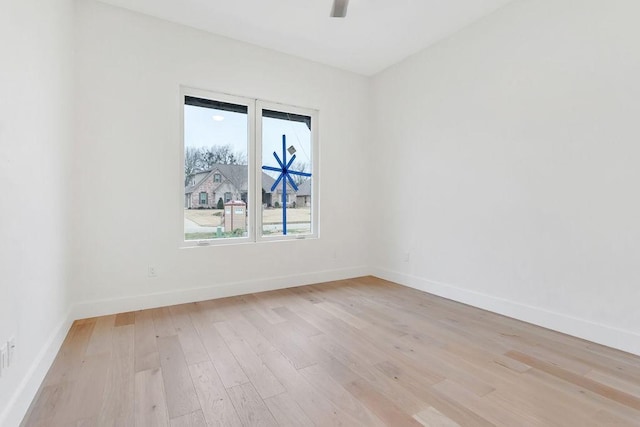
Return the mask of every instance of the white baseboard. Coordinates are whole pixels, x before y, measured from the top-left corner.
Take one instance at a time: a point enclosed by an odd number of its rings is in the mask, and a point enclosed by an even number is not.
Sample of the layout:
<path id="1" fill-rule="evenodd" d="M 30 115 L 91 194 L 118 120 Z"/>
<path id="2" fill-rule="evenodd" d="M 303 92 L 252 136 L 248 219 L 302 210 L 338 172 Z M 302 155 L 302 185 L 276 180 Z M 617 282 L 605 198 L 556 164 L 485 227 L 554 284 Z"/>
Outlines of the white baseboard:
<path id="1" fill-rule="evenodd" d="M 65 338 L 74 320 L 97 316 L 245 294 L 365 276 L 370 274 L 393 282 L 520 320 L 635 354 L 640 355 L 640 335 L 629 331 L 619 329 L 504 299 L 459 288 L 454 286 L 380 268 L 360 267 L 346 269 L 322 271 L 300 275 L 285 276 L 224 284 L 220 285 L 119 298 L 78 303 L 73 306 L 66 317 L 58 325 L 27 372 L 0 416 L 0 426 L 19 426 Z"/>
<path id="2" fill-rule="evenodd" d="M 79 319 L 159 307 L 253 293 L 305 285 L 345 279 L 367 275 L 369 270 L 366 266 L 336 270 L 329 270 L 296 275 L 273 277 L 246 281 L 227 283 L 197 288 L 175 290 L 144 295 L 132 296 L 77 303 L 72 308 L 72 315 L 74 319 Z"/>
<path id="3" fill-rule="evenodd" d="M 409 287 L 506 316 L 557 331 L 573 336 L 634 354 L 640 355 L 640 335 L 631 331 L 620 329 L 536 307 L 493 296 L 472 291 L 411 275 L 375 267 L 371 269 L 371 275 Z"/>
<path id="4" fill-rule="evenodd" d="M 73 322 L 70 310 L 65 317 L 53 330 L 49 338 L 44 344 L 40 352 L 27 371 L 22 380 L 10 398 L 4 410 L 0 415 L 0 426 L 19 426 L 23 419 L 27 411 L 56 356 Z"/>
<path id="5" fill-rule="evenodd" d="M 73 305 L 68 314 L 53 331 L 48 341 L 44 344 L 40 353 L 25 375 L 23 380 L 0 415 L 0 426 L 18 426 L 24 417 L 42 382 L 54 360 L 74 320 L 91 317 L 205 300 L 285 288 L 345 279 L 367 275 L 369 269 L 365 266 L 347 269 L 322 271 L 298 275 L 285 276 L 231 283 L 206 287 L 172 291 L 152 294 L 77 303 Z"/>

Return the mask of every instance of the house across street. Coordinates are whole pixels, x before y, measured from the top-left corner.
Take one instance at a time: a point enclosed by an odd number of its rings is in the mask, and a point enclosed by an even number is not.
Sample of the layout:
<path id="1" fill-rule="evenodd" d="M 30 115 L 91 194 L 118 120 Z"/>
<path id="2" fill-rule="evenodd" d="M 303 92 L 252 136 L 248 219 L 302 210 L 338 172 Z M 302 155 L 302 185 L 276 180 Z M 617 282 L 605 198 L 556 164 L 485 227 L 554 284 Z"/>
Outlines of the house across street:
<path id="1" fill-rule="evenodd" d="M 224 203 L 234 200 L 241 200 L 248 204 L 248 170 L 246 165 L 216 164 L 211 169 L 197 173 L 190 177 L 185 188 L 185 197 L 184 208 L 189 209 L 205 209 L 216 208 L 220 200 Z M 274 206 L 276 202 L 283 204 L 282 186 L 278 186 L 272 193 L 271 188 L 276 179 L 262 171 L 261 177 L 262 193 L 262 204 L 268 207 Z M 304 207 L 309 205 L 311 193 L 311 181 L 307 180 L 300 185 L 297 193 L 287 184 L 287 195 L 286 200 L 287 206 L 293 206 L 294 201 L 297 206 Z"/>

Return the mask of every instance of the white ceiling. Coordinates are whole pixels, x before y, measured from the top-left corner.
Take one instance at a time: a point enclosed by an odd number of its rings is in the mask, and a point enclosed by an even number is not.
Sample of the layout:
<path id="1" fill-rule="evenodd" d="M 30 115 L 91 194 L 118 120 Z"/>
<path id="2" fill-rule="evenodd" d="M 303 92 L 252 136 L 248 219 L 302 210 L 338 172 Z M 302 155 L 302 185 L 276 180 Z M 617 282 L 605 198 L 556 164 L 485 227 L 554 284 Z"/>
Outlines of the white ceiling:
<path id="1" fill-rule="evenodd" d="M 512 0 L 350 0 L 347 17 L 343 19 L 329 17 L 333 0 L 101 0 L 107 3 L 225 36 L 365 75 L 372 75 L 455 32 L 504 5 Z"/>

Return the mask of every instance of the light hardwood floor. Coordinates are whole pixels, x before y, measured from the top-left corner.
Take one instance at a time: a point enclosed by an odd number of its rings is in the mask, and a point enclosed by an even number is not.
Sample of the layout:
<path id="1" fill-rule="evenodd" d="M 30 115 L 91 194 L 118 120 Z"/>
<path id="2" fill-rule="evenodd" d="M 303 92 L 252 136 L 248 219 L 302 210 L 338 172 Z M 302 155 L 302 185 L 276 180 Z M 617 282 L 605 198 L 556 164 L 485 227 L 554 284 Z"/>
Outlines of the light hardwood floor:
<path id="1" fill-rule="evenodd" d="M 24 421 L 23 426 L 297 426 L 422 426 L 573 426 L 640 425 L 640 357 L 598 345 L 370 277 L 342 281 L 75 321 Z"/>

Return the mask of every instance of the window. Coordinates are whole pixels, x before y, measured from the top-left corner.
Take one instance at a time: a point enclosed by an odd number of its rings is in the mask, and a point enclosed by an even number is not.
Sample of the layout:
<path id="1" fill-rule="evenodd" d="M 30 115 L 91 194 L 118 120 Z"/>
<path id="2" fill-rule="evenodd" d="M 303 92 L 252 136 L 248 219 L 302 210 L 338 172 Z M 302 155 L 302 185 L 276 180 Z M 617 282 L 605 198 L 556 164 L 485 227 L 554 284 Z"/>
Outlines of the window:
<path id="1" fill-rule="evenodd" d="M 200 192 L 200 200 L 199 202 L 201 206 L 204 205 L 208 205 L 208 194 L 205 192 Z"/>
<path id="2" fill-rule="evenodd" d="M 317 236 L 317 157 L 318 148 L 316 136 L 317 113 L 311 110 L 192 89 L 183 89 L 183 141 L 184 201 L 184 227 L 181 232 L 181 240 L 186 244 L 208 244 L 235 241 L 277 240 Z M 204 212 L 196 207 L 207 207 L 221 210 Z M 222 209 L 220 202 L 232 204 L 233 208 Z"/>
<path id="3" fill-rule="evenodd" d="M 220 208 L 213 189 L 220 195 L 224 194 L 224 203 L 231 200 L 230 191 L 247 190 L 249 185 L 249 156 L 250 110 L 254 103 L 231 97 L 213 97 L 203 94 L 185 91 L 183 98 L 183 128 L 184 170 L 185 182 L 191 182 L 184 189 L 185 197 L 192 200 L 192 204 L 185 203 L 183 241 L 198 241 L 246 238 L 249 234 L 249 224 L 250 216 L 232 218 L 222 212 L 207 214 L 191 209 L 199 203 L 200 207 L 208 207 L 208 193 L 212 194 L 214 198 L 212 207 Z M 228 179 L 221 184 L 223 174 Z"/>
<path id="4" fill-rule="evenodd" d="M 313 234 L 316 203 L 312 196 L 316 193 L 312 185 L 317 178 L 314 174 L 313 129 L 315 122 L 311 114 L 297 109 L 274 105 L 260 104 L 260 121 L 263 164 L 269 167 L 262 175 L 262 187 L 268 197 L 270 191 L 274 204 L 263 209 L 261 217 L 262 223 L 261 231 L 263 236 L 283 236 L 287 235 L 300 236 Z M 282 163 L 287 168 L 288 176 L 282 180 L 277 169 L 281 169 Z M 302 197 L 309 196 L 309 203 L 293 203 L 298 196 Z"/>

